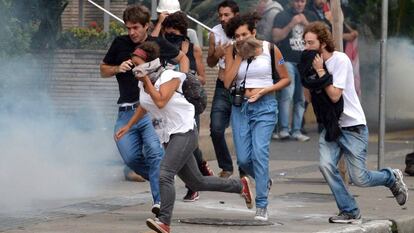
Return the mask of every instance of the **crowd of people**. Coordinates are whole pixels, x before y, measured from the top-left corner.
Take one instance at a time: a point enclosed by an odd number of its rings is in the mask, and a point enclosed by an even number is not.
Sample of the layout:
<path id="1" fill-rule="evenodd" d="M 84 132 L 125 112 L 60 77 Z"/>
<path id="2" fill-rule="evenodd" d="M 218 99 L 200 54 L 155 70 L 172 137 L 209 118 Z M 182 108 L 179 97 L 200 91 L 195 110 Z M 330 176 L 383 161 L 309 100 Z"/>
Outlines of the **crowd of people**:
<path id="1" fill-rule="evenodd" d="M 400 205 L 404 205 L 408 197 L 408 192 L 401 170 L 386 168 L 379 171 L 369 171 L 366 166 L 368 135 L 365 116 L 358 97 L 359 91 L 355 83 L 353 63 L 345 53 L 336 51 L 330 30 L 331 21 L 326 0 L 314 0 L 307 6 L 307 0 L 290 0 L 284 4 L 267 0 L 259 0 L 257 11 L 240 14 L 238 4 L 231 0 L 223 0 L 217 7 L 217 13 L 220 24 L 213 27 L 209 35 L 207 65 L 211 67 L 219 67 L 210 114 L 210 134 L 220 171 L 216 177 L 203 158 L 198 142 L 200 119 L 195 107 L 188 99 L 184 90 L 190 87 L 185 82 L 195 75 L 202 86 L 207 82 L 201 49 L 188 25 L 185 13 L 181 12 L 179 2 L 174 0 L 160 1 L 158 7 L 158 19 L 155 25 L 151 25 L 149 9 L 140 5 L 129 5 L 122 16 L 129 35 L 118 36 L 111 45 L 100 67 L 102 77 L 109 78 L 115 76 L 119 86 L 118 117 L 114 129 L 114 138 L 122 159 L 131 170 L 149 182 L 153 199 L 152 212 L 155 216 L 146 220 L 148 227 L 159 233 L 169 233 L 175 198 L 175 176 L 179 177 L 189 190 L 182 200 L 195 201 L 200 198 L 200 191 L 214 191 L 240 194 L 248 209 L 256 208 L 254 219 L 258 221 L 269 221 L 268 197 L 273 181 L 269 176 L 270 139 L 306 141 L 310 139 L 303 128 L 304 113 L 308 104 L 312 104 L 320 129 L 319 141 L 320 169 L 333 193 L 340 213 L 328 219 L 332 223 L 356 223 L 361 221 L 360 211 L 354 198 L 347 188 L 337 168 L 338 160 L 344 156 L 351 181 L 361 187 L 384 186 L 389 188 Z M 234 171 L 233 162 L 225 137 L 225 131 L 230 125 L 232 129 L 239 177 L 232 177 Z M 349 27 L 350 39 L 354 39 L 359 35 Z M 255 192 L 250 187 L 254 180 Z"/>

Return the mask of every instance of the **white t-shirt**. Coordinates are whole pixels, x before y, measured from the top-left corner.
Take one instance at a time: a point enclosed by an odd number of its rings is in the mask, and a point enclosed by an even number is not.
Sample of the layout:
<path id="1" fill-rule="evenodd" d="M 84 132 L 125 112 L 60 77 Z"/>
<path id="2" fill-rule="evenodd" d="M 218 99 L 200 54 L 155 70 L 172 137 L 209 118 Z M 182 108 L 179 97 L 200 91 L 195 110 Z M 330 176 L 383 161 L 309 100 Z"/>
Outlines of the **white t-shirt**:
<path id="1" fill-rule="evenodd" d="M 222 45 L 230 43 L 232 43 L 232 39 L 228 38 L 221 24 L 219 24 L 212 28 L 212 32 L 214 33 L 215 41 L 215 45 L 217 46 L 221 44 Z M 225 68 L 225 62 L 224 57 L 222 58 L 220 58 L 218 62 L 219 67 L 223 69 Z"/>
<path id="2" fill-rule="evenodd" d="M 140 94 L 140 105 L 149 112 L 152 118 L 154 127 L 160 139 L 161 143 L 166 143 L 169 141 L 171 134 L 184 133 L 194 129 L 195 122 L 194 117 L 195 111 L 193 105 L 187 101 L 183 95 L 177 92 L 175 92 L 167 104 L 161 109 L 156 106 L 149 94 L 145 92 L 142 82 L 139 82 Z M 182 82 L 186 79 L 186 75 L 183 73 L 171 70 L 165 70 L 161 75 L 154 85 L 155 89 L 159 90 L 161 85 L 175 78 L 180 78 L 181 83 L 177 91 L 182 92 Z"/>
<path id="3" fill-rule="evenodd" d="M 341 127 L 346 127 L 358 125 L 362 124 L 366 125 L 366 118 L 355 89 L 354 82 L 353 70 L 351 61 L 345 53 L 334 51 L 332 56 L 325 62 L 328 70 L 333 77 L 333 85 L 334 87 L 342 89 L 342 94 L 344 102 L 344 108 L 340 118 L 339 123 Z"/>

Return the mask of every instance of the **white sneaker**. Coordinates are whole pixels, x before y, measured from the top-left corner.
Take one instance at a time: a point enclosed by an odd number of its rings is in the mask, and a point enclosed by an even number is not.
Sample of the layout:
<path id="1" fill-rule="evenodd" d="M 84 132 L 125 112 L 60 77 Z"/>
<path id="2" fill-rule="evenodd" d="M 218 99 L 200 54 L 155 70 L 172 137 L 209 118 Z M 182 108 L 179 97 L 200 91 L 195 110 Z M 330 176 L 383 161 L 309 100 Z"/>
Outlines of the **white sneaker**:
<path id="1" fill-rule="evenodd" d="M 267 208 L 258 208 L 257 207 L 256 212 L 254 219 L 260 221 L 268 221 L 268 213 Z"/>
<path id="2" fill-rule="evenodd" d="M 277 140 L 281 139 L 280 138 L 278 133 L 273 133 L 272 135 L 272 139 Z"/>
<path id="3" fill-rule="evenodd" d="M 311 140 L 309 139 L 311 138 L 301 133 L 296 133 L 292 135 L 292 138 L 299 141 L 304 142 Z"/>
<path id="4" fill-rule="evenodd" d="M 282 140 L 289 139 L 290 137 L 290 136 L 289 132 L 285 131 L 280 131 L 279 134 L 279 139 Z"/>

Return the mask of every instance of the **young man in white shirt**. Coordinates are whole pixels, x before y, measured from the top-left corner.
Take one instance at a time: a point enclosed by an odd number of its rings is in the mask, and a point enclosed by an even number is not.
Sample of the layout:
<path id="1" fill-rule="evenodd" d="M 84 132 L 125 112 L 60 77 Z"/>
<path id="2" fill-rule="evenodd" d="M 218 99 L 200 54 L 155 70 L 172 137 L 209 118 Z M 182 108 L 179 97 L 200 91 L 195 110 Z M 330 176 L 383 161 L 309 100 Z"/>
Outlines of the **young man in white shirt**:
<path id="1" fill-rule="evenodd" d="M 371 171 L 367 169 L 366 164 L 368 141 L 368 130 L 364 113 L 354 86 L 354 78 L 351 62 L 345 53 L 334 51 L 334 45 L 331 33 L 327 27 L 323 22 L 316 22 L 308 25 L 305 29 L 303 39 L 304 37 L 305 50 L 316 50 L 318 53 L 315 57 L 312 64 L 313 68 L 316 72 L 318 78 L 322 78 L 326 75 L 332 75 L 332 83 L 323 88 L 332 103 L 338 102 L 342 97 L 344 102 L 343 111 L 339 119 L 340 135 L 336 140 L 328 141 L 325 139 L 326 129 L 322 130 L 319 141 L 320 159 L 320 169 L 332 191 L 339 209 L 339 215 L 328 218 L 330 223 L 357 223 L 361 222 L 361 217 L 359 208 L 354 198 L 347 188 L 337 169 L 337 164 L 341 157 L 344 156 L 348 166 L 347 167 L 351 180 L 356 186 L 366 187 L 379 186 L 384 186 L 389 187 L 399 205 L 404 205 L 408 197 L 408 190 L 403 181 L 403 177 L 402 172 L 398 169 L 385 168 L 378 171 Z M 305 90 L 305 95 L 309 98 L 309 92 Z M 324 69 L 324 62 L 326 66 Z"/>

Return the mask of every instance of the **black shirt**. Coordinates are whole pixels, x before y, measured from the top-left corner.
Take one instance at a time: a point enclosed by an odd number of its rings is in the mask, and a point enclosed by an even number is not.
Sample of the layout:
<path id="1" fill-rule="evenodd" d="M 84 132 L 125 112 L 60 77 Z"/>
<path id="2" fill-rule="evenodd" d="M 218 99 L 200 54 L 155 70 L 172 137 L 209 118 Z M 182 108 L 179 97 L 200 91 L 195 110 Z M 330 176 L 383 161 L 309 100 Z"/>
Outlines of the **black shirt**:
<path id="1" fill-rule="evenodd" d="M 123 62 L 131 58 L 131 54 L 139 44 L 133 42 L 128 35 L 123 35 L 115 38 L 103 60 L 104 63 L 110 65 L 119 65 Z M 124 73 L 120 73 L 116 74 L 116 78 L 119 86 L 119 90 L 120 96 L 117 102 L 118 104 L 127 103 L 133 103 L 139 101 L 139 94 L 138 81 L 133 75 L 131 70 Z M 154 37 L 148 36 L 146 41 L 153 41 L 157 43 L 160 47 L 160 56 L 161 62 L 172 59 L 178 56 L 179 50 L 166 40 L 162 37 Z"/>
<path id="2" fill-rule="evenodd" d="M 303 38 L 302 38 L 304 30 L 304 26 L 298 23 L 289 33 L 287 37 L 277 43 L 277 45 L 284 57 L 284 61 L 298 63 L 300 62 L 301 53 L 304 49 Z M 273 28 L 279 28 L 281 29 L 288 25 L 294 16 L 297 14 L 293 8 L 288 8 L 277 15 L 274 20 Z M 317 17 L 314 13 L 306 9 L 305 9 L 303 13 L 308 21 L 309 22 L 316 21 Z"/>

